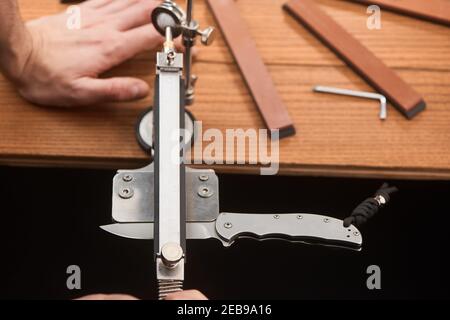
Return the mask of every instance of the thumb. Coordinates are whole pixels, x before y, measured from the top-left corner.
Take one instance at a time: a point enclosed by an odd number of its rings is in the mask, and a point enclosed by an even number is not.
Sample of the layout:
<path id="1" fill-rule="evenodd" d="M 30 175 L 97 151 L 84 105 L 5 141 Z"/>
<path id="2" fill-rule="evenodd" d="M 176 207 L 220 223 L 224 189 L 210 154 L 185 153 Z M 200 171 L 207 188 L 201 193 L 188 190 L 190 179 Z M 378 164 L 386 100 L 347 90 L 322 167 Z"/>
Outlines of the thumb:
<path id="1" fill-rule="evenodd" d="M 118 102 L 138 100 L 147 96 L 149 92 L 149 85 L 144 81 L 136 78 L 126 77 L 117 77 L 105 79 L 89 78 L 85 77 L 77 80 L 76 86 L 77 98 L 82 104 L 87 105 L 104 102 Z"/>

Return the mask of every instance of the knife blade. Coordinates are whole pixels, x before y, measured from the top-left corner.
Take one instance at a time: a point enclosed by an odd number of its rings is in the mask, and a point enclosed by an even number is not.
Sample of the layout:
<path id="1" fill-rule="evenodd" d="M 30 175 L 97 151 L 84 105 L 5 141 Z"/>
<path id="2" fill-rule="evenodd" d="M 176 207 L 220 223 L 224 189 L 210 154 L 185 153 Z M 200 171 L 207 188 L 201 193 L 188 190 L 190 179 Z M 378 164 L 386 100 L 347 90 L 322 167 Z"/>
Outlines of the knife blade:
<path id="1" fill-rule="evenodd" d="M 154 223 L 117 223 L 101 226 L 100 228 L 110 233 L 121 237 L 139 240 L 150 240 L 154 239 Z M 187 224 L 186 235 L 188 239 L 203 239 L 216 238 L 215 234 L 215 221 L 211 222 L 199 223 L 192 222 Z"/>

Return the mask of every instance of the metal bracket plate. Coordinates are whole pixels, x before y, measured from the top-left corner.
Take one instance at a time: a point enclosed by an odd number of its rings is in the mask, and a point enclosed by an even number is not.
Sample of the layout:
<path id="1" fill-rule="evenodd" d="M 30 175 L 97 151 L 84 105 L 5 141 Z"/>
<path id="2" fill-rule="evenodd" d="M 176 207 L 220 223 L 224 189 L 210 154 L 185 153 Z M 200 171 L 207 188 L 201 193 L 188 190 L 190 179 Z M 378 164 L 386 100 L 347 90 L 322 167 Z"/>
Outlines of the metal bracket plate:
<path id="1" fill-rule="evenodd" d="M 154 173 L 153 164 L 148 165 L 150 166 L 135 170 L 119 170 L 113 179 L 112 216 L 114 221 L 121 223 L 135 223 L 154 222 L 154 214 L 153 210 L 154 206 Z M 186 167 L 186 186 L 187 222 L 205 222 L 214 221 L 219 215 L 219 184 L 217 176 L 213 170 L 194 169 Z"/>

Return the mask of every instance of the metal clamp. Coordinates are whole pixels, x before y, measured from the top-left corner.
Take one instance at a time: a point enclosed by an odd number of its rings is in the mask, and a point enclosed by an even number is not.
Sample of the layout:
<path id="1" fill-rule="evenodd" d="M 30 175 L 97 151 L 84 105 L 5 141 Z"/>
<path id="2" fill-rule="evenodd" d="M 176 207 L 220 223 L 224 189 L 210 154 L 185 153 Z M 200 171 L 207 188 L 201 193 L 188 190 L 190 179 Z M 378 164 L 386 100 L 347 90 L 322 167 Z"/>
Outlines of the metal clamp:
<path id="1" fill-rule="evenodd" d="M 177 4 L 170 0 L 166 0 L 152 12 L 152 18 L 153 24 L 158 32 L 165 37 L 167 28 L 172 29 L 174 39 L 175 38 L 181 35 L 183 36 L 183 44 L 185 48 L 184 60 L 185 80 L 185 91 L 186 97 L 185 101 L 186 105 L 191 105 L 194 100 L 194 87 L 197 79 L 196 75 L 192 75 L 192 48 L 195 44 L 196 37 L 200 35 L 202 44 L 207 46 L 213 43 L 215 36 L 215 28 L 209 27 L 200 31 L 198 22 L 192 19 L 193 5 L 193 0 L 187 0 L 187 12 L 185 13 Z"/>

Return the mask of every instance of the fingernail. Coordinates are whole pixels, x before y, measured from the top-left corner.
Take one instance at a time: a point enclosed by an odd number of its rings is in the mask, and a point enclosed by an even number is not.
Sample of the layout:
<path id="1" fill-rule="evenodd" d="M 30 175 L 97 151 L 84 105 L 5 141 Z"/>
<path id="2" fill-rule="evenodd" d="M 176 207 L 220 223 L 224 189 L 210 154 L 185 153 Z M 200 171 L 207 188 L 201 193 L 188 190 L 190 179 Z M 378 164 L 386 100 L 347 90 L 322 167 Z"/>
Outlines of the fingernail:
<path id="1" fill-rule="evenodd" d="M 133 86 L 131 90 L 132 91 L 132 95 L 136 98 L 142 97 L 146 95 L 146 93 L 147 89 L 142 85 L 137 85 L 137 84 Z"/>
<path id="2" fill-rule="evenodd" d="M 140 92 L 139 86 L 138 85 L 134 85 L 132 88 L 132 93 L 133 97 L 138 97 Z"/>

